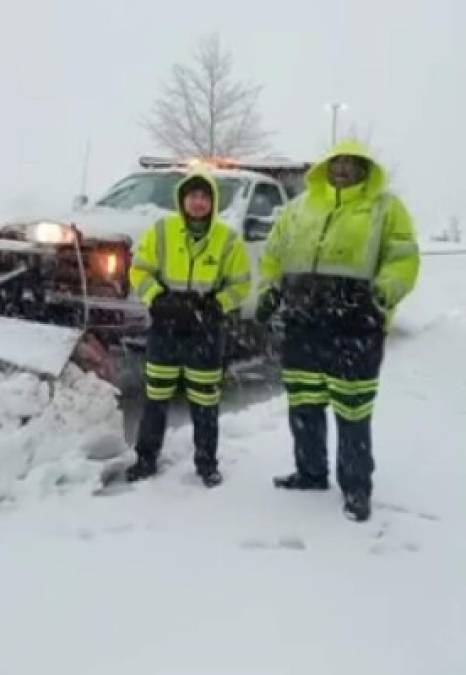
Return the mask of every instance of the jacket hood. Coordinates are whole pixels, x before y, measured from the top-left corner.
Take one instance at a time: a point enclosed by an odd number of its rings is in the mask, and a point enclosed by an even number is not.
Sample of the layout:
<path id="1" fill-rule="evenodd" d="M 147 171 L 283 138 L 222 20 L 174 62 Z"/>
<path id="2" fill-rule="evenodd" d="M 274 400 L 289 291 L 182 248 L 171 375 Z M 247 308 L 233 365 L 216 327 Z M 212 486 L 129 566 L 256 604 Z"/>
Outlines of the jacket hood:
<path id="1" fill-rule="evenodd" d="M 211 223 L 215 221 L 218 216 L 218 211 L 219 197 L 217 184 L 214 177 L 208 170 L 204 168 L 200 169 L 199 168 L 189 173 L 182 179 L 178 183 L 175 188 L 175 203 L 179 213 L 184 214 L 183 206 L 181 202 L 181 194 L 185 186 L 194 179 L 196 179 L 205 183 L 209 186 L 212 196 L 212 210 L 210 218 Z"/>
<path id="2" fill-rule="evenodd" d="M 370 165 L 368 177 L 363 184 L 342 189 L 342 192 L 358 190 L 358 193 L 361 189 L 368 197 L 375 197 L 379 194 L 384 191 L 387 181 L 386 173 L 382 166 L 374 159 L 369 150 L 363 143 L 353 140 L 348 139 L 340 142 L 333 146 L 328 153 L 310 168 L 306 176 L 307 184 L 311 192 L 311 199 L 329 201 L 335 198 L 336 189 L 328 182 L 328 165 L 331 159 L 340 155 L 347 155 L 361 157 L 369 161 Z"/>

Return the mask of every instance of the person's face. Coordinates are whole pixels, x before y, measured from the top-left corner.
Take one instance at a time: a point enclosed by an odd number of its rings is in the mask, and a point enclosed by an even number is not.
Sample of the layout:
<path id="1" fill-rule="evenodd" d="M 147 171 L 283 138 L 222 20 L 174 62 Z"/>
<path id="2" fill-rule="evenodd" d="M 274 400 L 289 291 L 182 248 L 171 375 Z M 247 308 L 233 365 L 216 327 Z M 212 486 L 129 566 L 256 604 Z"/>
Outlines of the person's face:
<path id="1" fill-rule="evenodd" d="M 362 182 L 366 179 L 368 172 L 368 164 L 364 159 L 348 155 L 339 155 L 330 160 L 328 167 L 328 180 L 331 185 L 336 188 L 344 188 L 352 186 Z"/>
<path id="2" fill-rule="evenodd" d="M 196 219 L 202 219 L 206 217 L 211 213 L 212 207 L 212 200 L 210 195 L 206 191 L 199 189 L 191 190 L 184 197 L 183 205 L 185 213 L 190 217 Z"/>

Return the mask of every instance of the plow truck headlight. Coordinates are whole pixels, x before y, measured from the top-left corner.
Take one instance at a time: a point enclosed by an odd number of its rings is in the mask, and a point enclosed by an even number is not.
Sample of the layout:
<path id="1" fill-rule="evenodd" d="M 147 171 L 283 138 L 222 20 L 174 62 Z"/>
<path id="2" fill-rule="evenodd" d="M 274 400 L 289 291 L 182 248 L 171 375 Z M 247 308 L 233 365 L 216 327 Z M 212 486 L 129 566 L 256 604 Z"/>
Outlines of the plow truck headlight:
<path id="1" fill-rule="evenodd" d="M 31 224 L 28 228 L 27 235 L 28 239 L 39 243 L 50 244 L 69 244 L 73 243 L 75 236 L 75 232 L 70 226 L 59 223 L 46 221 Z"/>
<path id="2" fill-rule="evenodd" d="M 105 250 L 93 251 L 89 259 L 89 270 L 91 278 L 110 281 L 120 279 L 125 273 L 125 268 L 124 261 L 117 251 Z"/>
<path id="3" fill-rule="evenodd" d="M 116 275 L 118 268 L 118 256 L 114 253 L 110 253 L 105 256 L 103 262 L 104 268 L 108 277 L 113 277 Z"/>

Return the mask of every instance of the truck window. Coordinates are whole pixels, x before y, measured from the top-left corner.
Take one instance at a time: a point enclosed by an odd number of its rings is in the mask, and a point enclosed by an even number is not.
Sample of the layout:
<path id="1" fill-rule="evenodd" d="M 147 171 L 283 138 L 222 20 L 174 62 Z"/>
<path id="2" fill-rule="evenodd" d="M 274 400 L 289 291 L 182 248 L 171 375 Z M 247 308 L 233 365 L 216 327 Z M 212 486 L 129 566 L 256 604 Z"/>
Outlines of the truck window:
<path id="1" fill-rule="evenodd" d="M 113 186 L 106 195 L 95 203 L 99 206 L 123 210 L 131 209 L 137 206 L 154 205 L 167 210 L 171 210 L 175 208 L 174 196 L 176 184 L 187 175 L 181 172 L 162 172 L 134 174 L 123 179 Z M 219 212 L 226 210 L 233 202 L 237 194 L 243 187 L 243 179 L 226 176 L 215 176 L 217 183 L 219 195 L 219 203 L 218 208 Z"/>
<path id="2" fill-rule="evenodd" d="M 255 187 L 248 209 L 248 216 L 256 216 L 264 218 L 272 217 L 274 207 L 283 205 L 283 198 L 277 186 L 267 183 L 258 183 Z"/>
<path id="3" fill-rule="evenodd" d="M 255 186 L 248 209 L 244 225 L 244 234 L 245 240 L 251 242 L 265 240 L 274 222 L 274 208 L 283 205 L 284 200 L 280 191 L 277 186 L 269 183 L 259 183 Z"/>

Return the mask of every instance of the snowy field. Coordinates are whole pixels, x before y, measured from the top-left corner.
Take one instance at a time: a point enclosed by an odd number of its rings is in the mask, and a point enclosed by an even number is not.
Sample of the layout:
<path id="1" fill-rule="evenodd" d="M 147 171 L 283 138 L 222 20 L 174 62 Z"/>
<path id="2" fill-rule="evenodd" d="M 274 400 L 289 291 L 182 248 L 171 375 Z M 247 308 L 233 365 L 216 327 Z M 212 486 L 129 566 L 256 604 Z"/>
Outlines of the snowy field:
<path id="1" fill-rule="evenodd" d="M 70 367 L 53 391 L 30 374 L 3 375 L 0 381 L 0 675 L 416 675 L 466 675 L 466 255 L 424 257 L 421 282 L 416 293 L 404 304 L 389 342 L 375 421 L 376 472 L 373 519 L 366 524 L 353 524 L 342 517 L 339 490 L 316 494 L 273 491 L 271 476 L 292 468 L 285 398 L 277 397 L 222 418 L 221 457 L 226 483 L 216 490 L 206 491 L 193 476 L 190 427 L 169 431 L 162 474 L 151 481 L 103 497 L 95 494 L 101 463 L 116 447 L 124 452 L 122 419 L 110 387 Z"/>

